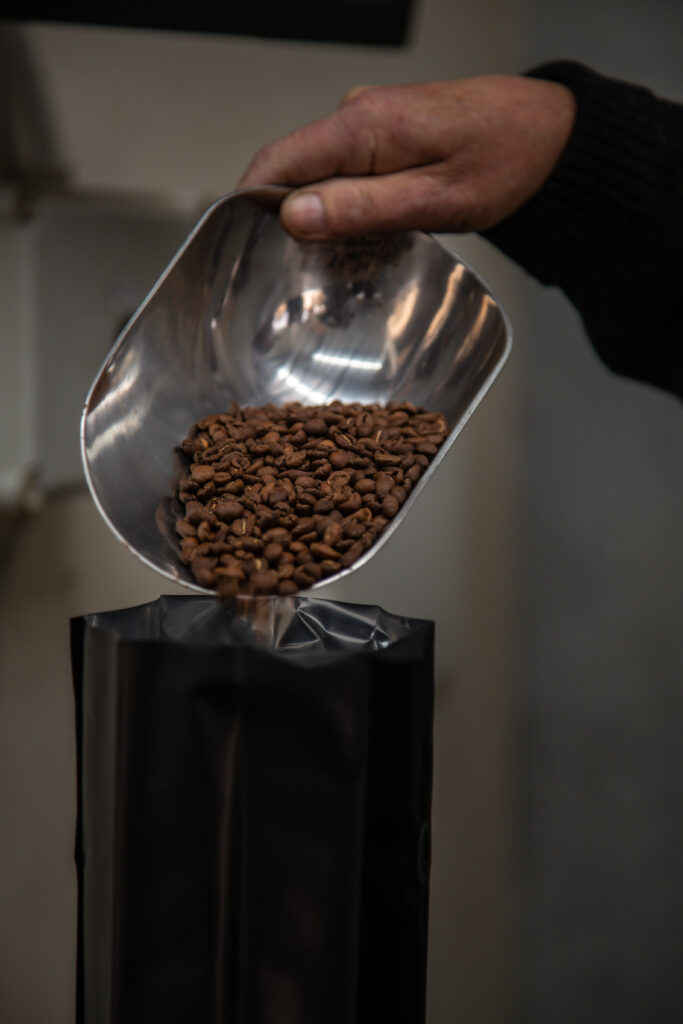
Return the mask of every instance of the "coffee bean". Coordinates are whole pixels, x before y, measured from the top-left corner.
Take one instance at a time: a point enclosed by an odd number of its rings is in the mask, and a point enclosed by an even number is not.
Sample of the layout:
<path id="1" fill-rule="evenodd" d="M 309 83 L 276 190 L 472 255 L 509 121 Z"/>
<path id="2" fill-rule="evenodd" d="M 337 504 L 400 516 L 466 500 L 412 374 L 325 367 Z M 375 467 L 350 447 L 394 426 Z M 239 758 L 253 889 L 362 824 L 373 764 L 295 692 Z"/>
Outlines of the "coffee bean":
<path id="1" fill-rule="evenodd" d="M 340 560 L 341 565 L 345 568 L 350 567 L 362 554 L 364 550 L 363 545 L 357 540 L 341 557 Z"/>
<path id="2" fill-rule="evenodd" d="M 308 420 L 304 425 L 304 431 L 311 436 L 319 436 L 327 434 L 327 425 L 323 419 L 319 417 L 315 417 Z"/>
<path id="3" fill-rule="evenodd" d="M 211 522 L 213 518 L 210 512 L 197 500 L 192 500 L 186 503 L 185 509 L 187 521 L 194 526 L 198 526 L 200 522 Z"/>
<path id="4" fill-rule="evenodd" d="M 322 535 L 323 543 L 333 548 L 342 537 L 342 525 L 338 522 L 331 522 L 325 529 Z"/>
<path id="5" fill-rule="evenodd" d="M 290 535 L 288 530 L 283 527 L 274 527 L 266 530 L 263 534 L 263 540 L 267 543 L 275 542 L 284 543 L 289 540 Z"/>
<path id="6" fill-rule="evenodd" d="M 255 554 L 259 554 L 262 553 L 264 545 L 262 540 L 254 536 L 244 536 L 239 542 L 243 549 Z"/>
<path id="7" fill-rule="evenodd" d="M 216 588 L 218 598 L 223 601 L 230 601 L 237 597 L 240 591 L 240 584 L 238 580 L 231 578 L 221 577 L 218 581 Z"/>
<path id="8" fill-rule="evenodd" d="M 207 521 L 202 521 L 197 528 L 197 536 L 200 541 L 210 541 L 213 537 L 213 532 L 210 523 Z"/>
<path id="9" fill-rule="evenodd" d="M 343 534 L 345 538 L 358 539 L 364 531 L 364 527 L 362 523 L 358 522 L 357 520 L 353 520 L 344 527 Z"/>
<path id="10" fill-rule="evenodd" d="M 299 549 L 295 552 L 295 560 L 297 565 L 301 566 L 312 560 L 310 548 L 307 545 L 301 544 Z"/>
<path id="11" fill-rule="evenodd" d="M 283 545 L 276 542 L 270 542 L 263 550 L 263 557 L 269 562 L 275 562 L 280 558 L 284 551 Z"/>
<path id="12" fill-rule="evenodd" d="M 311 530 L 315 525 L 316 520 L 313 517 L 307 516 L 300 519 L 297 525 L 292 528 L 292 537 L 298 539 L 302 534 Z"/>
<path id="13" fill-rule="evenodd" d="M 349 457 L 348 452 L 336 450 L 337 451 L 332 451 L 329 457 L 330 466 L 335 470 L 345 469 L 349 463 Z"/>
<path id="14" fill-rule="evenodd" d="M 348 514 L 353 512 L 360 508 L 362 501 L 361 495 L 356 491 L 351 493 L 347 499 L 339 504 L 339 510 L 345 514 Z"/>
<path id="15" fill-rule="evenodd" d="M 375 429 L 375 418 L 370 412 L 362 412 L 357 415 L 354 422 L 356 429 L 356 433 L 359 438 L 364 438 L 373 434 Z"/>
<path id="16" fill-rule="evenodd" d="M 180 560 L 191 567 L 196 580 L 227 600 L 243 594 L 275 593 L 286 596 L 347 568 L 369 549 L 399 511 L 413 486 L 447 437 L 448 427 L 442 413 L 425 411 L 408 402 L 393 402 L 384 407 L 335 401 L 326 406 L 304 406 L 294 401 L 281 406 L 241 407 L 234 401 L 227 412 L 208 416 L 195 425 L 176 450 L 187 463 L 175 491 L 185 510 L 175 523 Z"/>
<path id="17" fill-rule="evenodd" d="M 334 502 L 327 498 L 322 498 L 314 504 L 313 511 L 317 514 L 326 515 L 334 509 Z"/>
<path id="18" fill-rule="evenodd" d="M 363 503 L 364 507 L 368 508 L 373 515 L 374 516 L 378 514 L 382 511 L 382 504 L 375 494 L 366 494 L 363 499 Z"/>
<path id="19" fill-rule="evenodd" d="M 250 582 L 256 593 L 265 594 L 273 591 L 277 587 L 279 580 L 276 572 L 272 570 L 258 571 L 253 573 L 250 578 Z"/>
<path id="20" fill-rule="evenodd" d="M 203 484 L 214 480 L 214 470 L 211 466 L 199 464 L 193 464 L 190 468 L 192 479 L 198 483 Z"/>
<path id="21" fill-rule="evenodd" d="M 216 583 L 216 577 L 213 570 L 211 568 L 193 563 L 193 571 L 196 581 L 200 586 L 211 589 L 215 587 Z"/>
<path id="22" fill-rule="evenodd" d="M 315 581 L 316 583 L 315 577 L 301 567 L 299 567 L 293 574 L 292 579 L 298 588 L 305 589 L 311 586 Z"/>
<path id="23" fill-rule="evenodd" d="M 220 500 L 216 506 L 215 513 L 217 518 L 223 522 L 228 524 L 242 515 L 244 511 L 243 505 L 239 502 L 232 500 Z"/>
<path id="24" fill-rule="evenodd" d="M 325 559 L 336 559 L 337 553 L 333 547 L 327 544 L 318 542 L 315 542 L 310 545 L 310 553 L 319 561 Z"/>
<path id="25" fill-rule="evenodd" d="M 362 508 L 353 513 L 353 517 L 356 521 L 367 524 L 372 520 L 372 513 L 366 508 Z"/>
<path id="26" fill-rule="evenodd" d="M 180 549 L 182 561 L 189 561 L 191 556 L 198 544 L 197 537 L 184 537 L 181 541 Z"/>
<path id="27" fill-rule="evenodd" d="M 387 494 L 382 501 L 382 508 L 383 514 L 389 518 L 393 518 L 397 514 L 399 507 L 399 500 L 392 494 Z"/>
<path id="28" fill-rule="evenodd" d="M 180 519 L 176 520 L 175 527 L 176 532 L 181 538 L 192 537 L 196 536 L 197 528 L 193 525 L 189 523 L 187 519 Z"/>

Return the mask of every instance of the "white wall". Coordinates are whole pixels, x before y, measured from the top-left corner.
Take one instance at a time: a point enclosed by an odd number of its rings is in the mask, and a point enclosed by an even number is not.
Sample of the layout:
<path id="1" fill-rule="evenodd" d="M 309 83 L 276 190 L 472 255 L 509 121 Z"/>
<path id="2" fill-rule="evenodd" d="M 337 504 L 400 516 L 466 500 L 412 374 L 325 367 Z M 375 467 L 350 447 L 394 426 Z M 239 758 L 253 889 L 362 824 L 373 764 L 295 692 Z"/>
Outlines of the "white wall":
<path id="1" fill-rule="evenodd" d="M 429 998 L 429 1024 L 501 1022 L 507 1003 L 509 757 L 506 720 L 508 687 L 513 656 L 510 616 L 515 570 L 513 549 L 517 380 L 521 364 L 518 352 L 447 460 L 418 513 L 408 519 L 400 537 L 329 596 L 382 604 L 393 611 L 430 617 L 437 621 L 437 712 Z M 256 147 L 294 126 L 329 111 L 352 85 L 516 70 L 525 4 L 491 0 L 425 0 L 419 5 L 413 45 L 397 52 L 42 25 L 26 31 L 44 81 L 64 159 L 81 189 L 146 192 L 194 209 L 230 189 Z M 75 880 L 72 862 L 74 815 L 74 752 L 67 624 L 69 615 L 139 603 L 173 589 L 145 570 L 108 534 L 85 491 L 56 495 L 18 534 L 11 562 L 0 582 L 0 838 L 0 1015 L 13 1024 L 65 1024 L 73 1019 L 74 979 Z M 457 244 L 490 281 L 517 321 L 519 275 L 480 241 L 467 239 Z M 73 301 L 73 322 L 78 327 L 78 303 Z"/>

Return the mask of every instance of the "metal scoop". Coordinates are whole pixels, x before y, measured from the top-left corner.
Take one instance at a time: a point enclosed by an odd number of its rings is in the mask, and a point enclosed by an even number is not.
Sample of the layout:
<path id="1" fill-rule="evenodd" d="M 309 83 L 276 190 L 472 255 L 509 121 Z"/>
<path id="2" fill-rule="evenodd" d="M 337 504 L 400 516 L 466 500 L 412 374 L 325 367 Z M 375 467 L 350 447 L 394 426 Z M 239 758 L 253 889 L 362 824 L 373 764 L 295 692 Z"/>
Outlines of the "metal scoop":
<path id="1" fill-rule="evenodd" d="M 512 345 L 509 319 L 476 272 L 432 237 L 418 232 L 333 243 L 298 242 L 282 229 L 277 212 L 287 189 L 270 187 L 237 191 L 217 201 L 206 212 L 113 347 L 87 397 L 81 424 L 81 448 L 85 474 L 95 503 L 110 528 L 135 555 L 167 578 L 207 594 L 176 556 L 174 524 L 181 507 L 171 498 L 178 472 L 176 449 L 196 420 L 227 410 L 232 401 L 251 406 L 297 400 L 303 403 L 409 401 L 445 415 L 451 428 L 446 441 L 389 526 L 352 567 L 324 580 L 325 584 L 364 565 L 398 528 L 501 367 Z"/>

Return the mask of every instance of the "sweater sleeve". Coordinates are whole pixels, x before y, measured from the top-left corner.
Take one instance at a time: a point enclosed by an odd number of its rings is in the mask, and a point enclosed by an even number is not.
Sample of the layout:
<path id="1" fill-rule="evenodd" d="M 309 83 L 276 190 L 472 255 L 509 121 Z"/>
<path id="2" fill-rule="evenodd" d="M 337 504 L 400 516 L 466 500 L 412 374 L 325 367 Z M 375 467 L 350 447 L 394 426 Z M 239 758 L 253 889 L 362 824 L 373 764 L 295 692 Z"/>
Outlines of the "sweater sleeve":
<path id="1" fill-rule="evenodd" d="M 505 221 L 486 232 L 484 236 L 543 283 L 560 287 L 579 311 L 591 341 L 604 362 L 615 371 L 667 389 L 683 397 L 683 323 L 680 310 L 683 287 L 683 106 L 658 98 L 645 88 L 605 77 L 575 62 L 553 62 L 531 70 L 528 75 L 565 84 L 575 93 L 577 112 L 573 133 L 553 173 L 537 195 Z"/>

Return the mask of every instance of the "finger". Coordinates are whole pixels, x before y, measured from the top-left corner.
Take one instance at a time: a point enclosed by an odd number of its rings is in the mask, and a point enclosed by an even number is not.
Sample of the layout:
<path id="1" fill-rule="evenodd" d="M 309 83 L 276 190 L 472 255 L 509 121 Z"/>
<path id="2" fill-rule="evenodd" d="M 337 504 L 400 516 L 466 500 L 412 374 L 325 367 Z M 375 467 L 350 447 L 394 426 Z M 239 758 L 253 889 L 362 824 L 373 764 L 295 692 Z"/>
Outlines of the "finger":
<path id="1" fill-rule="evenodd" d="M 370 160 L 374 148 L 371 142 L 367 125 L 362 123 L 358 124 L 351 130 L 341 110 L 303 127 L 266 146 L 256 154 L 239 183 L 239 187 L 264 184 L 301 185 L 348 173 L 361 174 L 371 171 Z"/>
<path id="2" fill-rule="evenodd" d="M 354 87 L 345 93 L 340 101 L 339 106 L 340 107 L 346 106 L 363 93 L 375 87 L 371 85 L 361 85 Z"/>
<path id="3" fill-rule="evenodd" d="M 468 203 L 464 189 L 455 182 L 445 184 L 436 170 L 420 168 L 368 178 L 342 178 L 325 181 L 293 193 L 286 198 L 281 209 L 281 217 L 284 227 L 295 236 L 311 240 L 324 240 L 362 234 L 400 230 L 449 231 L 467 230 Z"/>
<path id="4" fill-rule="evenodd" d="M 302 185 L 344 175 L 357 176 L 404 169 L 416 163 L 416 155 L 410 137 L 406 138 L 404 102 L 405 90 L 401 87 L 383 87 L 379 89 L 361 86 L 355 97 L 356 102 L 348 101 L 332 114 L 297 130 L 270 144 L 257 153 L 239 183 L 239 187 L 267 184 Z"/>

